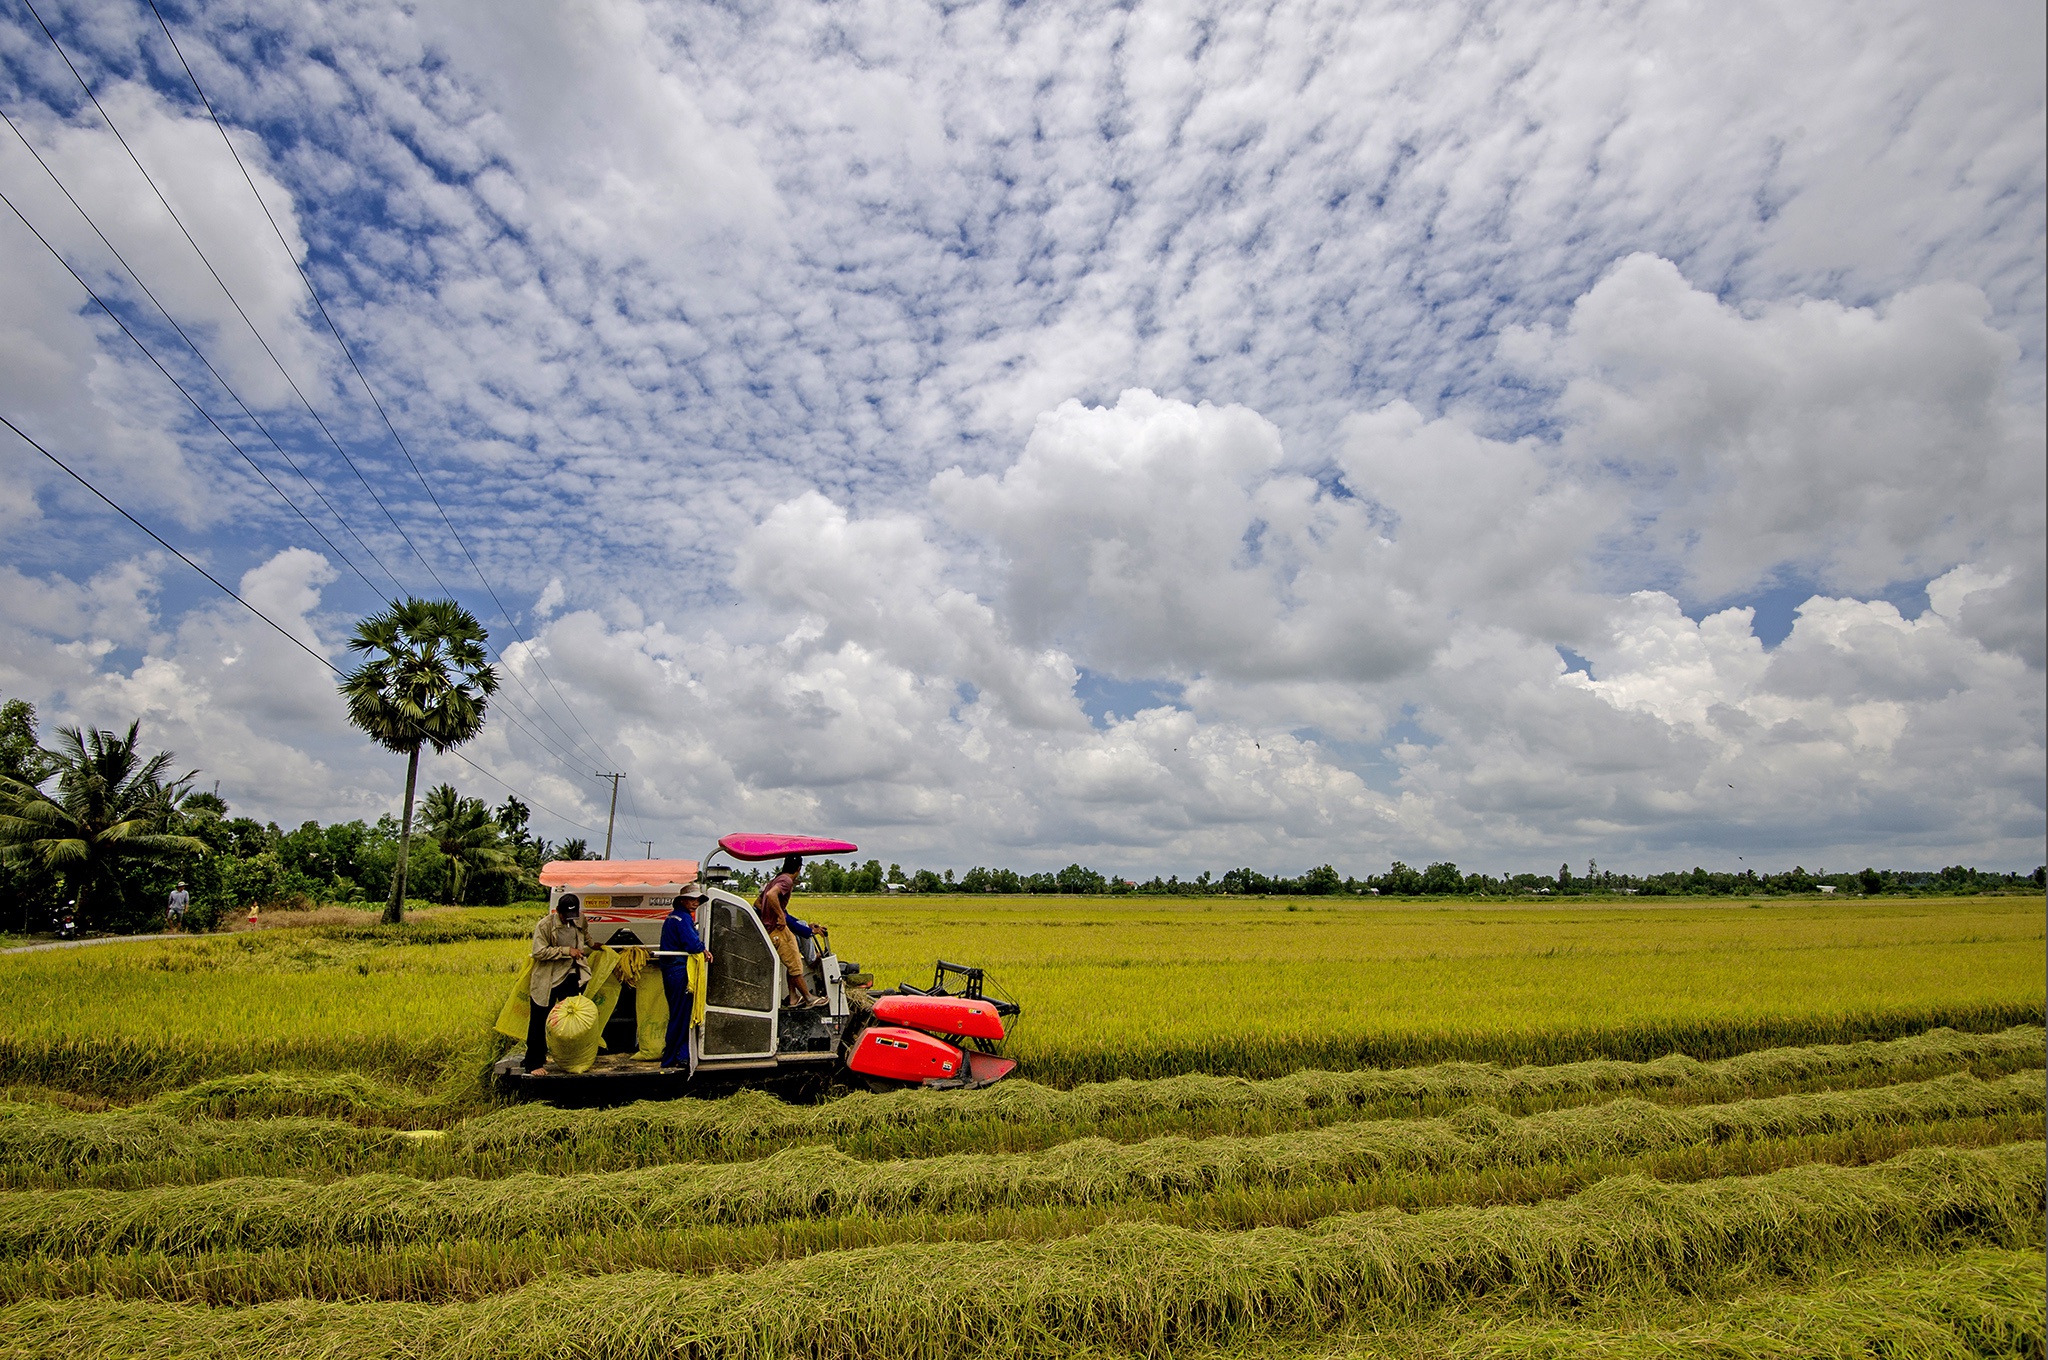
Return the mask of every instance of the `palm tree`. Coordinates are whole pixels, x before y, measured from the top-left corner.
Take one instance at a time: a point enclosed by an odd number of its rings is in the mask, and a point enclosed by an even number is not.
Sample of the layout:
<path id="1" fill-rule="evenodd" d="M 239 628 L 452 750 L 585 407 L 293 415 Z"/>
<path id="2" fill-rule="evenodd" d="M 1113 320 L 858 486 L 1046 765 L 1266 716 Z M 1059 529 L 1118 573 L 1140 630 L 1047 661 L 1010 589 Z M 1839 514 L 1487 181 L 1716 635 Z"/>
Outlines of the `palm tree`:
<path id="1" fill-rule="evenodd" d="M 348 643 L 349 650 L 373 655 L 344 678 L 338 690 L 347 699 L 349 720 L 385 748 L 408 756 L 399 856 L 383 921 L 390 924 L 402 921 L 413 804 L 420 749 L 424 743 L 441 754 L 472 739 L 483 725 L 488 697 L 497 687 L 497 672 L 486 662 L 487 633 L 473 615 L 453 601 L 409 598 L 361 621 Z"/>
<path id="2" fill-rule="evenodd" d="M 56 749 L 39 751 L 46 774 L 35 780 L 0 775 L 0 853 L 9 863 L 32 865 L 61 874 L 78 918 L 88 921 L 102 896 L 119 893 L 118 867 L 125 861 L 162 859 L 208 851 L 204 841 L 168 832 L 195 771 L 168 781 L 162 778 L 174 755 L 163 751 L 144 761 L 136 750 L 139 721 L 122 738 L 109 731 L 82 732 L 76 727 L 59 728 Z M 54 796 L 40 787 L 53 773 L 58 785 Z"/>
<path id="3" fill-rule="evenodd" d="M 443 783 L 430 790 L 422 804 L 421 823 L 450 862 L 449 900 L 460 905 L 470 878 L 516 874 L 517 862 L 504 847 L 500 827 L 481 798 L 462 798 L 451 785 Z"/>

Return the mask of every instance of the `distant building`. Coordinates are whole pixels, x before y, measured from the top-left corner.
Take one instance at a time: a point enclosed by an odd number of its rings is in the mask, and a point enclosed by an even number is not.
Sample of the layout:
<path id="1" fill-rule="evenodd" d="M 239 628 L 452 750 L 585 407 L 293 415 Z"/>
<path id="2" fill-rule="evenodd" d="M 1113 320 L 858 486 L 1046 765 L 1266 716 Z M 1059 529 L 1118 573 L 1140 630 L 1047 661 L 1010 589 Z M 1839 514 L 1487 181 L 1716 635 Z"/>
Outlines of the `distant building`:
<path id="1" fill-rule="evenodd" d="M 1818 891 L 1824 894 L 1833 894 L 1836 890 L 1836 885 L 1829 884 L 1818 885 Z"/>

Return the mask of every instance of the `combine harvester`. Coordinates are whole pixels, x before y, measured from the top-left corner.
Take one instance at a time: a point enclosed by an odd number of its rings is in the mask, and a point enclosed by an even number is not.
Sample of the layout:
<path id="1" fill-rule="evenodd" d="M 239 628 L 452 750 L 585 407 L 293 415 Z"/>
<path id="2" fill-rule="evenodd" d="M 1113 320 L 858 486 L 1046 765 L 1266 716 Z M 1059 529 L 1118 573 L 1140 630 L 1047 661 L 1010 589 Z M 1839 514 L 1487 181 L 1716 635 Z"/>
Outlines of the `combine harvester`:
<path id="1" fill-rule="evenodd" d="M 733 867 L 712 862 L 719 856 L 750 862 L 854 853 L 853 843 L 800 836 L 744 833 L 724 836 L 702 864 L 685 860 L 553 861 L 540 871 L 551 911 L 564 893 L 576 893 L 593 946 L 658 948 L 662 926 L 683 886 L 700 879 L 706 890 L 694 919 L 710 954 L 704 1021 L 691 1029 L 689 1070 L 661 1071 L 657 1061 L 634 1058 L 639 1045 L 634 987 L 624 988 L 604 1034 L 604 1051 L 589 1072 L 527 1076 L 516 1045 L 493 1069 L 502 1090 L 576 1104 L 671 1096 L 711 1086 L 754 1084 L 815 1093 L 839 1083 L 881 1089 L 909 1086 L 962 1089 L 989 1085 L 1016 1070 L 1016 1061 L 1000 1056 L 1008 1021 L 1020 1013 L 1014 1001 L 984 995 L 982 969 L 939 961 L 929 990 L 906 985 L 874 993 L 871 976 L 835 956 L 825 927 L 801 943 L 809 989 L 829 1003 L 818 1009 L 785 1009 L 788 978 L 750 901 L 728 890 Z"/>

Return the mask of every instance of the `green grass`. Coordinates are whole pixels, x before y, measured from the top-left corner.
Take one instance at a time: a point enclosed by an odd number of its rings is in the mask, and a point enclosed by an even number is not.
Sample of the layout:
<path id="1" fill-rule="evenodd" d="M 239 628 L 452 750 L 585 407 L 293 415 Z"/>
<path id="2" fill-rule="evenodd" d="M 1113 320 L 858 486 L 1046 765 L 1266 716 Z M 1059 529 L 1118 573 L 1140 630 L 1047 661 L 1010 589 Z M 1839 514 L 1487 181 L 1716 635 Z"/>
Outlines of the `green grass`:
<path id="1" fill-rule="evenodd" d="M 831 923 L 837 948 L 888 981 L 926 979 L 937 956 L 980 963 L 1027 1007 L 1012 1050 L 1035 1080 L 1052 1085 L 1187 1073 L 1275 1076 L 1306 1067 L 1403 1066 L 1451 1059 L 1553 1064 L 1592 1057 L 1651 1059 L 1674 1051 L 1710 1059 L 1761 1048 L 1900 1036 L 1939 1025 L 1985 1030 L 2042 1019 L 2043 918 L 2034 899 L 1987 897 L 1876 902 L 1666 906 L 1341 903 L 1288 911 L 1281 902 L 1201 899 L 808 899 L 806 909 Z M 522 955 L 518 939 L 475 938 L 394 948 L 356 927 L 315 927 L 0 958 L 0 1084 L 38 1084 L 127 1098 L 231 1073 L 279 1068 L 364 1072 L 418 1084 L 470 1061 Z M 508 909 L 423 922 L 398 939 L 510 930 L 525 913 Z"/>
<path id="2" fill-rule="evenodd" d="M 327 1182 L 236 1177 L 197 1185 L 0 1193 L 0 1256 L 394 1244 L 596 1230 L 604 1225 L 651 1230 L 699 1224 L 754 1224 L 814 1216 L 962 1213 L 1001 1208 L 1084 1205 L 1241 1189 L 1346 1184 L 1395 1173 L 1432 1173 L 1590 1160 L 1707 1145 L 1955 1119 L 2018 1116 L 2037 1120 L 2044 1107 L 2043 1075 L 2031 1071 L 1986 1082 L 1961 1075 L 1920 1083 L 1677 1110 L 1629 1100 L 1514 1119 L 1478 1106 L 1447 1119 L 1363 1122 L 1254 1138 L 1162 1139 L 1123 1145 L 1087 1138 L 1035 1153 L 864 1162 L 828 1148 L 796 1147 L 757 1161 L 570 1175 L 523 1173 L 485 1182 L 459 1176 L 433 1181 L 376 1173 Z"/>
<path id="3" fill-rule="evenodd" d="M 2039 1138 L 2038 1117 L 2009 1115 L 1851 1128 L 1833 1133 L 1750 1139 L 1558 1163 L 1492 1166 L 1485 1169 L 1386 1173 L 1365 1180 L 1214 1190 L 1159 1199 L 879 1217 L 858 1212 L 753 1224 L 701 1224 L 677 1228 L 531 1234 L 516 1238 L 455 1238 L 373 1247 L 332 1246 L 170 1252 L 145 1250 L 0 1258 L 0 1304 L 26 1298 L 82 1296 L 173 1299 L 218 1306 L 292 1299 L 449 1301 L 485 1297 L 552 1276 L 576 1278 L 652 1269 L 699 1274 L 746 1268 L 822 1253 L 912 1243 L 1054 1240 L 1080 1236 L 1113 1223 L 1158 1222 L 1201 1231 L 1241 1231 L 1264 1227 L 1306 1227 L 1325 1217 L 1384 1209 L 1414 1212 L 1453 1206 L 1526 1205 L 1575 1195 L 1612 1176 L 1641 1175 L 1669 1183 L 1768 1173 L 1814 1163 L 1861 1167 L 1920 1147 L 1991 1147 Z"/>
<path id="4" fill-rule="evenodd" d="M 2041 1303 L 2048 1281 L 2038 1253 L 1981 1248 L 1939 1257 L 1916 1253 L 1844 1269 L 1819 1280 L 1745 1288 L 1732 1293 L 1676 1297 L 1661 1291 L 1619 1298 L 1580 1314 L 1464 1306 L 1423 1325 L 1397 1324 L 1323 1343 L 1271 1342 L 1224 1348 L 1197 1347 L 1177 1352 L 1188 1360 L 1398 1360 L 1514 1357 L 1527 1360 L 1667 1360 L 1675 1355 L 1717 1360 L 1976 1360 L 1988 1357 L 2033 1360 L 2048 1347 Z M 1131 1355 L 1092 1348 L 1076 1355 L 1091 1360 Z"/>
<path id="5" fill-rule="evenodd" d="M 1570 1199 L 1524 1206 L 1331 1216 L 1307 1228 L 1207 1234 L 1150 1222 L 1114 1225 L 1077 1238 L 1035 1243 L 953 1243 L 825 1253 L 751 1272 L 695 1277 L 648 1270 L 606 1277 L 602 1289 L 564 1290 L 549 1280 L 467 1304 L 289 1302 L 223 1310 L 100 1297 L 28 1301 L 0 1309 L 0 1336 L 31 1339 L 40 1353 L 76 1355 L 466 1356 L 820 1356 L 934 1360 L 940 1356 L 1065 1355 L 1090 1345 L 1156 1353 L 1178 1345 L 1327 1330 L 1364 1317 L 1413 1317 L 1479 1297 L 1553 1307 L 1591 1304 L 1622 1290 L 1709 1290 L 1730 1278 L 1796 1277 L 1849 1258 L 1928 1244 L 2039 1248 L 2043 1150 L 2038 1143 L 1983 1151 L 1923 1150 L 1865 1169 L 1807 1166 L 1763 1176 L 1672 1186 L 1632 1177 L 1611 1178 Z"/>
<path id="6" fill-rule="evenodd" d="M 2037 898 L 1861 902 L 1516 903 L 966 898 L 806 901 L 845 953 L 889 981 L 924 981 L 935 956 L 984 964 L 1028 1009 L 1013 1042 L 1026 1076 L 980 1092 L 901 1091 L 789 1106 L 760 1093 L 589 1110 L 505 1104 L 479 1078 L 504 1043 L 486 1030 L 513 976 L 535 908 L 440 911 L 393 932 L 333 911 L 223 937 L 0 958 L 0 1348 L 10 1355 L 480 1356 L 1021 1357 L 1576 1355 L 2043 1356 L 2043 918 Z"/>
<path id="7" fill-rule="evenodd" d="M 1270 1134 L 1367 1119 L 1440 1116 L 1480 1103 L 1517 1115 L 1594 1104 L 1625 1094 L 1678 1105 L 1903 1083 L 1961 1071 L 1987 1077 L 2040 1069 L 2048 1057 L 2041 1028 L 2025 1027 L 1992 1035 L 1937 1031 L 1902 1040 L 1759 1052 L 1712 1063 L 1676 1056 L 1640 1064 L 1604 1061 L 1545 1068 L 1502 1069 L 1469 1065 L 1337 1073 L 1308 1072 L 1266 1081 L 1188 1076 L 1053 1090 L 1016 1080 L 979 1092 L 862 1093 L 816 1106 L 794 1106 L 756 1093 L 712 1101 L 643 1102 L 605 1110 L 563 1110 L 537 1103 L 454 1120 L 448 1107 L 405 1087 L 374 1083 L 358 1076 L 273 1074 L 215 1079 L 125 1110 L 79 1115 L 51 1105 L 0 1105 L 0 1182 L 12 1187 L 86 1185 L 126 1187 L 286 1172 L 322 1178 L 382 1169 L 424 1176 L 493 1176 L 528 1170 L 568 1172 L 689 1160 L 743 1160 L 814 1143 L 875 1160 L 949 1153 L 1034 1151 L 1088 1136 L 1129 1143 L 1166 1135 Z M 391 1127 L 445 1129 L 445 1138 L 399 1138 Z M 355 1122 L 280 1115 L 346 1113 Z"/>

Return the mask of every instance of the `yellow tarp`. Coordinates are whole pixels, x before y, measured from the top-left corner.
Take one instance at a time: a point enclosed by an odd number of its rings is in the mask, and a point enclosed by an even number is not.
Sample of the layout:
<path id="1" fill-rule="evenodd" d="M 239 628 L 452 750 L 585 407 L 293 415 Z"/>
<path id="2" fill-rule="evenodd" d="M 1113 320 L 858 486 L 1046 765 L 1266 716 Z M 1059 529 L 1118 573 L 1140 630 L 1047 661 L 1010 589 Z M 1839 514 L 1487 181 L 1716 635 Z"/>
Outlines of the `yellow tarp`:
<path id="1" fill-rule="evenodd" d="M 659 969 L 646 968 L 635 977 L 638 1050 L 635 1056 L 641 1059 L 657 1059 L 663 1056 L 669 1017 L 663 975 Z M 693 998 L 691 1025 L 701 1026 L 705 1018 L 707 969 L 703 954 L 688 955 L 686 962 L 688 983 Z"/>
<path id="2" fill-rule="evenodd" d="M 648 952 L 638 946 L 619 952 L 601 946 L 590 953 L 591 976 L 582 993 L 597 1006 L 602 1017 L 596 1029 L 600 1036 L 618 1001 L 622 983 L 634 986 L 636 997 L 637 1059 L 660 1059 L 665 1046 L 668 1011 L 661 970 L 647 967 Z M 533 962 L 530 956 L 523 960 L 494 1026 L 495 1031 L 517 1041 L 526 1038 L 530 1000 L 529 991 Z M 688 956 L 687 973 L 693 1000 L 692 1024 L 700 1027 L 704 1023 L 708 970 L 701 953 Z M 551 1029 L 549 1049 L 551 1059 L 556 1048 Z"/>
<path id="3" fill-rule="evenodd" d="M 529 954 L 522 962 L 513 983 L 512 989 L 498 1015 L 493 1029 L 509 1038 L 519 1040 L 526 1039 L 530 1003 L 529 989 L 534 962 Z"/>
<path id="4" fill-rule="evenodd" d="M 634 980 L 635 989 L 638 1050 L 635 1055 L 638 1059 L 655 1060 L 662 1056 L 665 1044 L 668 1010 L 661 970 L 649 968 L 642 970 Z"/>
<path id="5" fill-rule="evenodd" d="M 590 950 L 587 960 L 591 972 L 581 994 L 596 1006 L 600 1014 L 597 1030 L 600 1036 L 604 1023 L 608 1022 L 620 995 L 622 981 L 619 976 L 622 954 L 603 946 Z M 525 1039 L 530 1002 L 529 989 L 534 960 L 529 955 L 522 963 L 514 979 L 512 988 L 498 1015 L 493 1029 L 509 1038 Z M 639 953 L 641 963 L 645 962 L 645 950 L 628 950 L 627 954 Z M 552 1056 L 553 1042 L 551 1029 L 550 1052 Z"/>

